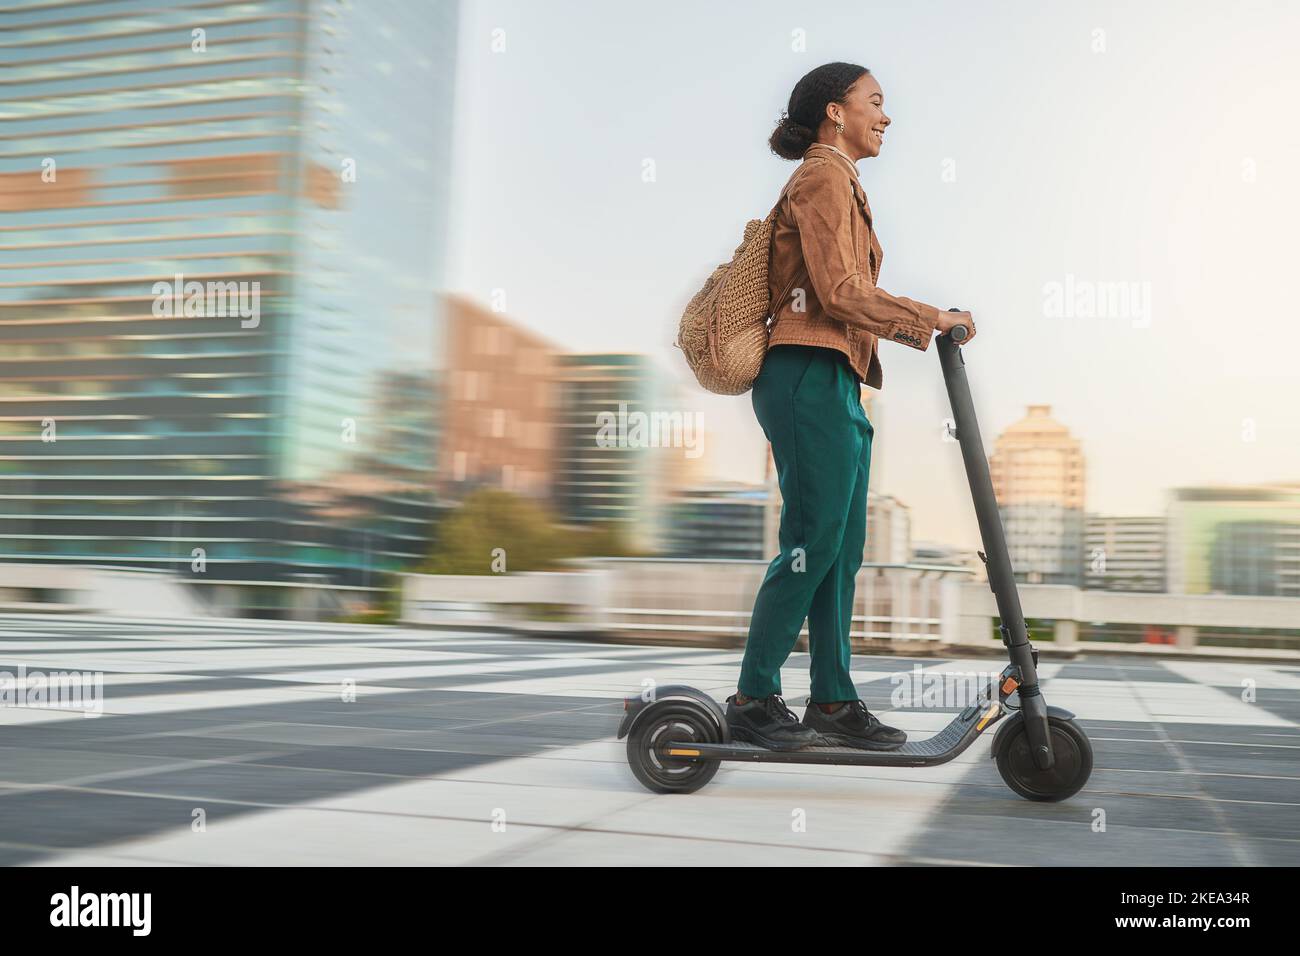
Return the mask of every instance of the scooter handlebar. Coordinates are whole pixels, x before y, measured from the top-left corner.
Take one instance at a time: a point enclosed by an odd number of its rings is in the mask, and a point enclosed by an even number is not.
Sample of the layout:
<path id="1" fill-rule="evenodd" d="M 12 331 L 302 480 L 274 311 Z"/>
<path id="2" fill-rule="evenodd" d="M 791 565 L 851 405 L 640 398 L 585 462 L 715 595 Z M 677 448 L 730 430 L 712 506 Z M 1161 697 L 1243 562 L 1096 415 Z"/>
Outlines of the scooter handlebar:
<path id="1" fill-rule="evenodd" d="M 958 325 L 949 330 L 948 334 L 952 341 L 956 343 L 960 343 L 966 339 L 968 335 L 968 328 L 963 325 Z M 960 312 L 963 310 L 956 308 L 951 308 L 947 311 L 954 312 Z"/>

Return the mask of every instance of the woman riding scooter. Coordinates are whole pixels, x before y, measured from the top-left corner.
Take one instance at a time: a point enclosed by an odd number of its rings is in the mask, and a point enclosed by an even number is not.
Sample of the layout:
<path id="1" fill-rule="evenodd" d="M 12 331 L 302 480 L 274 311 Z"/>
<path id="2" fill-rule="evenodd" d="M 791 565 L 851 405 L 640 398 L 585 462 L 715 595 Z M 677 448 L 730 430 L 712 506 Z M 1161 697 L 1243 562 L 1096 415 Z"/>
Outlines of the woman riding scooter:
<path id="1" fill-rule="evenodd" d="M 876 286 L 882 255 L 856 161 L 879 156 L 889 124 L 880 83 L 862 66 L 835 61 L 812 70 L 795 84 L 786 112 L 768 142 L 778 157 L 803 161 L 791 177 L 773 227 L 768 290 L 795 289 L 776 311 L 765 361 L 751 393 L 754 411 L 772 448 L 782 499 L 778 555 L 770 564 L 755 601 L 736 695 L 728 698 L 726 716 L 732 738 L 776 750 L 798 750 L 821 742 L 872 750 L 898 749 L 907 739 L 903 731 L 882 724 L 859 697 L 850 672 L 850 630 L 856 575 L 864 560 L 869 465 L 874 430 L 861 405 L 861 384 L 879 389 L 883 381 L 876 343 L 883 338 L 925 351 L 933 335 L 963 324 L 969 341 L 975 330 L 970 313 L 948 311 L 884 291 Z M 787 708 L 781 696 L 780 670 L 808 619 L 812 693 L 802 722 Z"/>

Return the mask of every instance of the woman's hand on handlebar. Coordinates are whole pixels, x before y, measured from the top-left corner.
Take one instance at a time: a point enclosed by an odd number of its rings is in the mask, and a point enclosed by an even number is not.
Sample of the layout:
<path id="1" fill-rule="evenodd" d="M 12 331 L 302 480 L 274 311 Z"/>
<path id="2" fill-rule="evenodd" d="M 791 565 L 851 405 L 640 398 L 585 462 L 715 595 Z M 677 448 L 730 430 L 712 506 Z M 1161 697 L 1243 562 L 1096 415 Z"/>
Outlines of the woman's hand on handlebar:
<path id="1" fill-rule="evenodd" d="M 960 344 L 965 345 L 975 336 L 975 329 L 971 313 L 957 310 L 951 310 L 939 313 L 939 320 L 936 326 L 936 333 L 945 334 L 958 325 L 966 326 L 967 334 Z"/>

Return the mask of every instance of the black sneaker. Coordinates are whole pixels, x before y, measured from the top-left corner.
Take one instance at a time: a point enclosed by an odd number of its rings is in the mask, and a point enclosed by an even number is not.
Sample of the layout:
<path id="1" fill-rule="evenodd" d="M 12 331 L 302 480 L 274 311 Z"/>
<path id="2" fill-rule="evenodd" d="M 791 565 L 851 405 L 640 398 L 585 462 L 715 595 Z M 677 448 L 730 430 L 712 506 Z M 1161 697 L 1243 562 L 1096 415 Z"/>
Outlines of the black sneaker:
<path id="1" fill-rule="evenodd" d="M 825 713 L 810 699 L 802 723 L 815 730 L 829 742 L 842 746 L 872 750 L 895 750 L 907 741 L 906 732 L 883 724 L 867 710 L 865 703 L 860 700 L 848 702 L 832 713 Z"/>
<path id="2" fill-rule="evenodd" d="M 753 743 L 771 750 L 782 751 L 792 751 L 823 743 L 818 733 L 801 724 L 779 695 L 771 695 L 765 698 L 752 698 L 742 705 L 738 704 L 734 695 L 727 699 L 726 719 L 733 739 L 739 742 Z"/>

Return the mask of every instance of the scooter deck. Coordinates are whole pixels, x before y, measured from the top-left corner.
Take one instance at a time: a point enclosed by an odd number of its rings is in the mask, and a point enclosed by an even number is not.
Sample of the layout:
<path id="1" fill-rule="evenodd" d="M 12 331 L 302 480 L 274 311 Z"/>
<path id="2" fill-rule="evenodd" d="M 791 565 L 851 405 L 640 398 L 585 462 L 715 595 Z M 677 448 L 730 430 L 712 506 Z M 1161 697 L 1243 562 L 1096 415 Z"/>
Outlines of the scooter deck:
<path id="1" fill-rule="evenodd" d="M 973 706 L 966 709 L 938 734 L 918 741 L 909 741 L 896 750 L 876 751 L 840 746 L 816 746 L 794 751 L 777 751 L 742 742 L 723 743 L 671 742 L 664 746 L 665 756 L 693 760 L 723 760 L 774 763 L 825 764 L 863 766 L 930 766 L 946 763 L 963 753 L 986 728 L 996 722 L 995 718 L 982 716 L 980 708 Z"/>

